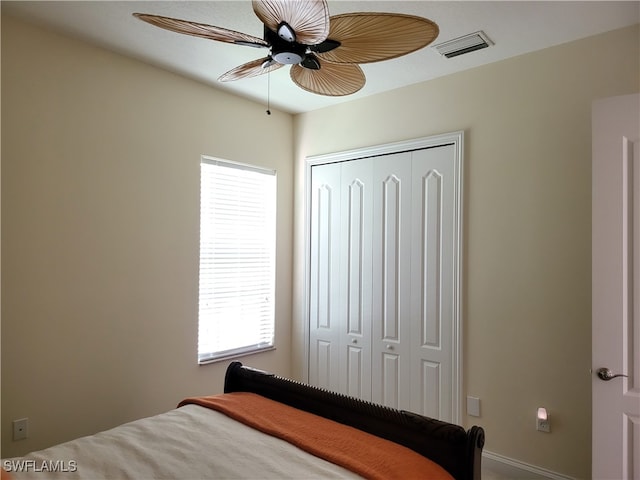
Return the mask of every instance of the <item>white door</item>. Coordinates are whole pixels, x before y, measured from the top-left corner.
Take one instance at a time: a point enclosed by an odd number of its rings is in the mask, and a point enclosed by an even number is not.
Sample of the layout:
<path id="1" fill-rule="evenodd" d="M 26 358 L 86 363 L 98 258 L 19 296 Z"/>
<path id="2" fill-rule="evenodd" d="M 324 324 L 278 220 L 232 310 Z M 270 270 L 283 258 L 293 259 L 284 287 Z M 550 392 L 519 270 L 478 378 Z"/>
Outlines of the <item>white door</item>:
<path id="1" fill-rule="evenodd" d="M 592 364 L 593 369 L 592 452 L 593 463 L 592 474 L 594 479 L 640 479 L 640 95 L 628 95 L 596 101 L 593 106 L 592 231 Z"/>
<path id="2" fill-rule="evenodd" d="M 367 400 L 371 399 L 371 282 L 372 206 L 371 165 L 369 160 L 354 160 L 346 163 L 317 165 L 313 167 L 311 190 L 311 233 L 309 333 L 309 382 L 318 386 Z"/>
<path id="3" fill-rule="evenodd" d="M 311 205 L 310 232 L 313 251 L 310 260 L 309 300 L 309 382 L 317 386 L 336 391 L 340 391 L 340 336 L 343 318 L 343 306 L 340 301 L 341 294 L 340 269 L 340 222 L 341 200 L 341 172 L 332 165 L 319 165 L 314 168 L 311 189 Z"/>
<path id="4" fill-rule="evenodd" d="M 411 220 L 412 152 L 405 152 L 373 158 L 373 268 L 372 349 L 372 397 L 373 401 L 393 408 L 411 409 L 411 352 L 411 265 L 412 261 Z"/>
<path id="5" fill-rule="evenodd" d="M 452 422 L 459 422 L 460 366 L 459 356 L 460 298 L 459 294 L 462 137 L 459 133 L 309 159 L 308 182 L 309 189 L 308 330 L 308 380 L 312 384 L 393 407 L 410 410 Z"/>
<path id="6" fill-rule="evenodd" d="M 341 174 L 341 248 L 340 257 L 341 275 L 340 300 L 345 318 L 341 336 L 340 364 L 344 366 L 344 374 L 340 376 L 340 392 L 366 400 L 371 400 L 371 340 L 372 276 L 372 171 L 369 159 L 347 161 L 339 165 Z"/>
<path id="7" fill-rule="evenodd" d="M 457 294 L 458 248 L 456 218 L 456 163 L 450 160 L 455 157 L 455 145 L 445 145 L 438 148 L 413 151 L 412 186 L 412 246 L 413 255 L 411 265 L 411 315 L 412 321 L 411 344 L 412 410 L 431 417 L 458 423 L 454 406 L 457 400 L 451 387 L 456 384 L 457 324 L 450 319 L 457 318 Z"/>

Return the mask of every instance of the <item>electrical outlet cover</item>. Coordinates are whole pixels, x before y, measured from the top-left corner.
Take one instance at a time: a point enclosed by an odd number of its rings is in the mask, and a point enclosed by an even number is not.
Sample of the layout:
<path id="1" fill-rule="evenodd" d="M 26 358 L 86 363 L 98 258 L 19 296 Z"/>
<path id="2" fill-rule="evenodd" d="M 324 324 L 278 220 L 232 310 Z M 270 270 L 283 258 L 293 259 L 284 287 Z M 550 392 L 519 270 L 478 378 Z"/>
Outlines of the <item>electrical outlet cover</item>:
<path id="1" fill-rule="evenodd" d="M 550 421 L 548 417 L 545 419 L 537 419 L 537 423 L 536 427 L 538 431 L 544 432 L 546 433 L 550 433 Z"/>
<path id="2" fill-rule="evenodd" d="M 28 418 L 18 419 L 13 421 L 13 440 L 15 441 L 24 439 L 28 438 Z"/>

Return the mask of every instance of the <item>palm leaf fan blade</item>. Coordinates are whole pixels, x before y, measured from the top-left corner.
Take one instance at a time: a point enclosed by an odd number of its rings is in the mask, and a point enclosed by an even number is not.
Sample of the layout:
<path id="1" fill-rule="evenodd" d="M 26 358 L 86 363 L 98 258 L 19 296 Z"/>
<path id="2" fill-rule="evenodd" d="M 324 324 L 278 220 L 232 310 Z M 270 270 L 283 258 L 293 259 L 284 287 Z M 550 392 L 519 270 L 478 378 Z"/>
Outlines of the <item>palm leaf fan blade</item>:
<path id="1" fill-rule="evenodd" d="M 262 39 L 254 36 L 231 30 L 220 27 L 162 16 L 139 13 L 132 14 L 139 19 L 155 26 L 178 33 L 184 34 L 227 43 L 240 43 L 262 47 L 268 47 L 268 43 Z"/>
<path id="2" fill-rule="evenodd" d="M 286 22 L 294 30 L 296 37 L 296 42 L 307 45 L 312 45 L 320 43 L 326 39 L 329 31 L 329 16 L 328 7 L 325 0 L 253 0 L 253 9 L 258 18 L 271 30 L 276 32 L 282 22 Z"/>
<path id="3" fill-rule="evenodd" d="M 269 56 L 264 58 L 258 59 L 244 64 L 234 68 L 225 73 L 218 78 L 218 81 L 223 82 L 233 81 L 256 76 L 281 68 L 284 65 L 274 62 L 270 62 Z"/>
<path id="4" fill-rule="evenodd" d="M 415 51 L 431 43 L 439 35 L 439 27 L 433 21 L 417 16 L 400 14 L 359 12 L 334 16 L 330 18 L 330 27 L 329 38 L 341 42 L 340 47 L 318 55 L 324 60 L 339 63 L 368 63 L 392 59 Z"/>
<path id="5" fill-rule="evenodd" d="M 334 64 L 323 62 L 320 69 L 316 70 L 307 69 L 298 65 L 293 65 L 290 71 L 290 75 L 294 83 L 303 89 L 312 93 L 328 96 L 341 96 L 353 94 L 360 90 L 364 85 L 366 80 L 363 71 L 358 65 L 344 64 Z"/>

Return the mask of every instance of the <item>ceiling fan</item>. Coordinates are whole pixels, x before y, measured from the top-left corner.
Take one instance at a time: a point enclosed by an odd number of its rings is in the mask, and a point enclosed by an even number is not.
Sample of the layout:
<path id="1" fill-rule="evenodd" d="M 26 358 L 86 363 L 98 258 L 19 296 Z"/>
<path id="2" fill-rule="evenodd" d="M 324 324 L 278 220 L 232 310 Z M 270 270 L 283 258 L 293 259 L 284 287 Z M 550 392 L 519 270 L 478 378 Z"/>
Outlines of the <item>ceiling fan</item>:
<path id="1" fill-rule="evenodd" d="M 266 73 L 291 64 L 290 75 L 294 83 L 304 90 L 317 94 L 331 96 L 351 95 L 361 89 L 365 83 L 365 76 L 358 64 L 376 62 L 395 58 L 415 51 L 431 43 L 439 33 L 438 25 L 432 21 L 421 17 L 406 14 L 360 12 L 343 14 L 330 17 L 326 0 L 252 0 L 254 13 L 264 25 L 264 37 L 260 38 L 220 27 L 184 20 L 143 13 L 133 13 L 137 18 L 158 27 L 180 33 L 233 44 L 268 49 L 266 56 L 236 67 L 220 76 L 218 80 L 223 82 L 237 80 Z"/>

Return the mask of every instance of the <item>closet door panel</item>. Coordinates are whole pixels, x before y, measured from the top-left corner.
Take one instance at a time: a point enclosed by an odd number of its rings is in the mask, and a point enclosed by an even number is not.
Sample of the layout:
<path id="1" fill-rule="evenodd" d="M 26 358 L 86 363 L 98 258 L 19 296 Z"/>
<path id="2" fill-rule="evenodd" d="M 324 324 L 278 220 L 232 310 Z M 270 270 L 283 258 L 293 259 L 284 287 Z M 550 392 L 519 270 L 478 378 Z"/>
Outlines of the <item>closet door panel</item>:
<path id="1" fill-rule="evenodd" d="M 454 303 L 455 294 L 454 257 L 455 182 L 454 145 L 440 147 L 413 152 L 412 161 L 413 180 L 412 199 L 412 239 L 414 245 L 411 278 L 411 308 L 413 321 L 412 350 L 412 377 L 416 379 L 412 396 L 412 409 L 429 416 L 452 421 L 451 396 L 451 385 L 454 372 L 452 352 Z"/>
<path id="2" fill-rule="evenodd" d="M 328 165 L 314 166 L 312 171 L 311 214 L 310 237 L 311 235 L 309 329 L 309 381 L 315 385 L 334 390 L 339 390 L 340 352 L 340 324 L 342 315 L 340 301 L 341 294 L 340 269 L 340 210 L 341 204 L 340 171 Z"/>
<path id="3" fill-rule="evenodd" d="M 443 207 L 442 198 L 442 174 L 436 170 L 429 170 L 421 179 L 421 203 L 416 206 L 420 209 L 420 216 L 421 236 L 419 240 L 419 255 L 421 262 L 421 287 L 419 302 L 420 309 L 418 318 L 421 326 L 421 346 L 433 348 L 440 348 L 440 333 L 442 326 L 442 319 L 440 315 L 440 297 L 442 286 L 441 258 L 442 250 L 442 211 Z"/>
<path id="4" fill-rule="evenodd" d="M 381 196 L 381 218 L 380 231 L 375 232 L 380 236 L 381 243 L 380 247 L 382 256 L 381 261 L 381 269 L 382 281 L 380 287 L 382 334 L 382 340 L 393 342 L 399 342 L 400 320 L 401 256 L 402 252 L 401 245 L 402 236 L 401 229 L 403 221 L 403 217 L 401 196 L 403 188 L 407 188 L 405 178 L 405 186 L 395 174 L 391 174 L 382 181 Z"/>
<path id="5" fill-rule="evenodd" d="M 330 388 L 331 382 L 331 375 L 335 372 L 335 368 L 331 365 L 332 351 L 335 342 L 325 340 L 317 338 L 313 350 L 313 363 L 315 366 L 315 384 L 319 386 L 325 386 L 325 388 Z"/>
<path id="6" fill-rule="evenodd" d="M 441 400 L 442 379 L 441 378 L 441 363 L 420 360 L 421 374 L 418 381 L 422 388 L 420 400 L 421 402 L 420 408 L 416 410 L 422 414 L 434 418 L 439 418 L 442 409 Z"/>
<path id="7" fill-rule="evenodd" d="M 371 324 L 370 320 L 372 296 L 371 278 L 372 272 L 371 236 L 372 220 L 372 192 L 371 183 L 372 173 L 371 162 L 367 160 L 354 160 L 336 165 L 341 169 L 342 206 L 341 225 L 341 266 L 345 269 L 341 291 L 345 314 L 342 336 L 341 363 L 346 366 L 342 380 L 342 392 L 367 400 L 371 399 Z"/>
<path id="8" fill-rule="evenodd" d="M 373 159 L 373 261 L 372 358 L 372 400 L 397 408 L 410 408 L 410 381 L 409 377 L 410 363 L 410 295 L 411 235 L 410 213 L 411 191 L 411 163 L 409 152 L 377 157 Z"/>
<path id="9" fill-rule="evenodd" d="M 350 396 L 366 400 L 370 399 L 370 370 L 368 367 L 370 360 L 366 354 L 371 352 L 369 349 L 350 345 L 346 345 L 346 349 L 345 378 L 345 387 L 340 392 Z"/>
<path id="10" fill-rule="evenodd" d="M 382 369 L 380 372 L 380 382 L 382 390 L 382 396 L 377 402 L 392 408 L 402 408 L 400 405 L 401 387 L 402 377 L 401 360 L 400 355 L 384 352 L 382 354 Z"/>

